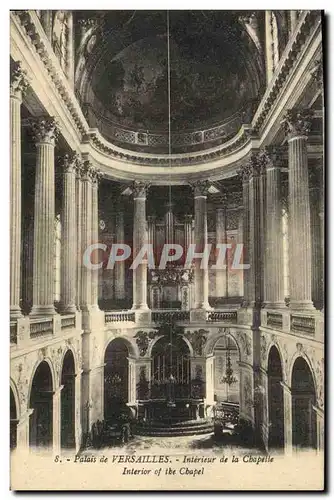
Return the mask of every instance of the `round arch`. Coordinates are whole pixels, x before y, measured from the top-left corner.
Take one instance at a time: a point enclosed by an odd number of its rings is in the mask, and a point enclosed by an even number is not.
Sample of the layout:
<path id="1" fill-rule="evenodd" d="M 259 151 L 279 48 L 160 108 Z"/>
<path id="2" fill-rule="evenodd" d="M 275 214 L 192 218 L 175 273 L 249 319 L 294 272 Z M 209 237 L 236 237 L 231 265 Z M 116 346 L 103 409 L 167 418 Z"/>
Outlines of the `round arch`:
<path id="1" fill-rule="evenodd" d="M 61 448 L 75 448 L 75 378 L 76 374 L 75 359 L 72 349 L 68 348 L 65 352 L 62 361 L 62 367 L 60 375 L 60 383 L 62 387 L 61 396 L 61 406 L 60 410 L 61 428 Z"/>
<path id="2" fill-rule="evenodd" d="M 109 340 L 108 344 L 104 352 L 104 357 L 103 361 L 104 365 L 104 419 L 108 421 L 117 420 L 127 407 L 129 400 L 129 371 L 129 364 L 130 350 L 132 345 L 129 339 L 122 336 L 118 336 Z"/>
<path id="3" fill-rule="evenodd" d="M 139 350 L 137 344 L 133 342 L 132 338 L 122 335 L 115 335 L 117 336 L 109 337 L 107 340 L 104 345 L 103 351 L 102 354 L 102 364 L 104 363 L 105 355 L 108 348 L 111 343 L 115 340 L 123 340 L 126 345 L 128 350 L 129 356 L 135 359 L 139 359 Z"/>
<path id="4" fill-rule="evenodd" d="M 17 445 L 17 424 L 19 419 L 20 413 L 18 394 L 16 391 L 16 387 L 11 378 L 10 381 L 10 450 L 15 449 Z"/>
<path id="5" fill-rule="evenodd" d="M 21 407 L 19 395 L 17 387 L 15 383 L 11 377 L 10 380 L 10 389 L 11 389 L 15 404 L 16 412 L 16 419 L 19 420 L 21 416 Z"/>
<path id="6" fill-rule="evenodd" d="M 33 373 L 30 390 L 29 401 L 29 406 L 33 411 L 29 423 L 29 442 L 30 446 L 48 448 L 52 446 L 53 438 L 53 404 L 54 376 L 50 364 L 50 360 L 44 359 L 38 363 Z"/>
<path id="7" fill-rule="evenodd" d="M 208 338 L 206 343 L 204 347 L 204 350 L 203 355 L 207 357 L 208 356 L 213 354 L 214 348 L 218 341 L 226 336 L 228 337 L 228 336 L 233 340 L 236 345 L 238 350 L 239 360 L 241 360 L 241 351 L 240 346 L 236 337 L 237 336 L 232 333 L 231 334 L 231 330 L 226 328 L 223 332 L 219 332 L 219 331 Z"/>
<path id="8" fill-rule="evenodd" d="M 64 364 L 64 360 L 66 355 L 70 352 L 72 353 L 74 364 L 74 373 L 77 374 L 78 372 L 78 361 L 77 354 L 73 346 L 66 346 L 66 349 L 63 351 L 60 362 L 61 369 L 59 375 L 59 385 L 61 385 L 62 367 L 63 369 Z"/>
<path id="9" fill-rule="evenodd" d="M 290 361 L 290 362 L 287 375 L 288 385 L 291 389 L 292 385 L 292 377 L 294 365 L 296 360 L 300 357 L 304 359 L 307 364 L 311 374 L 312 374 L 312 377 L 313 383 L 317 394 L 317 389 L 316 378 L 314 370 L 312 366 L 312 363 L 310 359 L 305 352 L 301 351 L 296 351 L 298 352 L 295 352 Z"/>
<path id="10" fill-rule="evenodd" d="M 226 331 L 217 338 L 215 340 L 212 345 L 213 363 L 213 377 L 214 399 L 219 404 L 232 404 L 236 405 L 240 404 L 241 386 L 241 372 L 240 367 L 241 355 L 240 348 L 237 341 L 233 335 Z"/>
<path id="11" fill-rule="evenodd" d="M 268 347 L 266 355 L 266 359 L 265 368 L 268 373 L 269 358 L 272 347 L 274 347 L 277 349 L 280 360 L 282 372 L 282 380 L 284 383 L 287 379 L 287 371 L 280 345 L 276 342 L 271 342 Z"/>
<path id="12" fill-rule="evenodd" d="M 281 354 L 278 346 L 274 343 L 272 343 L 268 351 L 267 367 L 268 387 L 268 421 L 269 425 L 268 440 L 268 444 L 269 448 L 278 448 L 282 449 L 284 446 L 284 434 L 285 430 L 284 419 L 284 397 L 282 384 L 283 380 L 283 366 Z"/>
<path id="13" fill-rule="evenodd" d="M 56 387 L 56 383 L 57 379 L 54 366 L 52 361 L 50 358 L 46 357 L 42 359 L 41 359 L 36 362 L 32 371 L 29 385 L 28 396 L 28 402 L 30 401 L 32 385 L 34 378 L 40 364 L 44 362 L 48 364 L 51 373 L 52 383 L 52 389 L 53 391 Z"/>
<path id="14" fill-rule="evenodd" d="M 292 409 L 292 443 L 295 448 L 317 448 L 317 437 L 316 414 L 314 408 L 316 401 L 316 389 L 314 375 L 308 362 L 305 356 L 300 355 L 295 358 L 292 366 L 291 385 Z"/>

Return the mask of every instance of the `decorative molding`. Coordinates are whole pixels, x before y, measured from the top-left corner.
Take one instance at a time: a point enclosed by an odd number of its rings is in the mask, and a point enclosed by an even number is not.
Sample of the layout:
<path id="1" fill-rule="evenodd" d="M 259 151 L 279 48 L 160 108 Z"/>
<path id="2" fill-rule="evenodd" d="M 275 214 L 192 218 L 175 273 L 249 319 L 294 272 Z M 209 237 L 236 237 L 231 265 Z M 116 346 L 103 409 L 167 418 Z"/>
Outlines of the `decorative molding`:
<path id="1" fill-rule="evenodd" d="M 191 185 L 193 189 L 194 193 L 194 198 L 199 197 L 207 197 L 209 191 L 210 183 L 206 180 L 202 181 L 198 181 L 192 184 Z"/>
<path id="2" fill-rule="evenodd" d="M 296 61 L 304 46 L 311 31 L 316 26 L 316 22 L 321 23 L 321 16 L 320 11 L 312 10 L 308 10 L 303 12 L 298 23 L 299 24 L 298 29 L 295 30 L 295 38 L 288 43 L 288 47 L 285 49 L 286 54 L 284 58 L 281 58 L 279 71 L 277 71 L 272 82 L 268 88 L 254 117 L 252 124 L 254 134 L 259 134 L 264 126 L 269 115 L 274 105 L 279 98 L 283 88 L 296 64 Z"/>
<path id="3" fill-rule="evenodd" d="M 136 339 L 136 343 L 138 347 L 140 356 L 143 357 L 146 355 L 149 346 L 151 342 L 159 333 L 156 331 L 152 331 L 148 332 L 144 331 L 138 331 L 134 337 Z"/>
<path id="4" fill-rule="evenodd" d="M 268 169 L 279 168 L 279 169 L 283 167 L 285 162 L 284 156 L 285 150 L 287 148 L 284 148 L 280 146 L 276 146 L 272 145 L 274 146 L 269 146 L 265 147 L 264 152 L 267 158 L 266 167 Z"/>

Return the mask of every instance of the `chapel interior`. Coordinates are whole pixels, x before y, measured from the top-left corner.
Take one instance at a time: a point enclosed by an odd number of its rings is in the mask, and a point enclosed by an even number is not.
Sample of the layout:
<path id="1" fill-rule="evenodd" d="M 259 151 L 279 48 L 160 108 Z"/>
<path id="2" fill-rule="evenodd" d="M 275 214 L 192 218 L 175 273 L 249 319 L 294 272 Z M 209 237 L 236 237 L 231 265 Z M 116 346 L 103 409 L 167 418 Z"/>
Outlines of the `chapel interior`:
<path id="1" fill-rule="evenodd" d="M 10 14 L 10 247 L 10 449 L 82 450 L 106 445 L 131 427 L 131 434 L 161 438 L 210 434 L 220 425 L 222 437 L 228 427 L 257 449 L 290 451 L 309 448 L 322 452 L 324 445 L 324 110 L 322 35 L 322 12 L 313 10 L 222 11 L 121 11 L 13 10 Z M 155 268 L 144 261 L 133 270 L 131 257 L 108 267 L 109 252 L 114 244 L 127 244 L 135 255 L 144 244 L 152 244 Z M 217 253 L 210 252 L 208 269 L 201 269 L 199 258 L 187 266 L 186 251 L 194 243 L 200 252 L 206 245 L 229 244 L 224 269 L 214 269 Z M 159 264 L 165 243 L 183 247 L 184 254 L 160 270 Z M 90 244 L 104 244 L 108 251 L 94 253 L 99 269 L 91 269 L 84 264 L 84 254 Z M 232 266 L 238 249 L 242 247 L 241 267 Z"/>

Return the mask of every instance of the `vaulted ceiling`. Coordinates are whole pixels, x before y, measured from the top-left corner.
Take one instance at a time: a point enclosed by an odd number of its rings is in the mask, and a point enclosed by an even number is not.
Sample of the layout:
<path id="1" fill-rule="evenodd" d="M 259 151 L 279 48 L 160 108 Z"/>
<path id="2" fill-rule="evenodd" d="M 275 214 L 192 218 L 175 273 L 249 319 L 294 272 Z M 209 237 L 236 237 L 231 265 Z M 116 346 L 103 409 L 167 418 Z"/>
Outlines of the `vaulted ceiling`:
<path id="1" fill-rule="evenodd" d="M 79 52 L 82 56 L 76 78 L 77 93 L 84 106 L 88 106 L 97 120 L 132 130 L 156 133 L 168 131 L 169 112 L 168 105 L 168 58 L 167 11 L 114 11 L 100 13 Z M 203 130 L 221 123 L 239 111 L 254 108 L 254 101 L 258 100 L 264 88 L 264 71 L 262 54 L 250 36 L 236 11 L 173 11 L 169 13 L 170 75 L 170 115 L 172 132 Z"/>

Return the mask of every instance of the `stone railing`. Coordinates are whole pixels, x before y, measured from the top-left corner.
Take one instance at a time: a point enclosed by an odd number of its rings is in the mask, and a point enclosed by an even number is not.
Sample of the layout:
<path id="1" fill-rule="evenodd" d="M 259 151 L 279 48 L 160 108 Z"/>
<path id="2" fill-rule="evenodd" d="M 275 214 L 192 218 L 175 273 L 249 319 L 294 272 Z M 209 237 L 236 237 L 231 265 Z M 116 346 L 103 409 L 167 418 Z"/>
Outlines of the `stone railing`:
<path id="1" fill-rule="evenodd" d="M 53 334 L 53 319 L 47 318 L 41 319 L 43 318 L 38 318 L 40 319 L 31 319 L 30 322 L 30 338 L 36 338 L 41 337 L 45 335 Z"/>
<path id="2" fill-rule="evenodd" d="M 315 319 L 314 317 L 292 314 L 291 313 L 290 326 L 291 332 L 296 333 L 301 333 L 305 335 L 309 335 L 314 336 L 315 334 Z"/>
<path id="3" fill-rule="evenodd" d="M 10 343 L 12 344 L 16 344 L 17 342 L 17 328 L 18 326 L 16 321 L 14 322 L 10 322 Z"/>
<path id="4" fill-rule="evenodd" d="M 315 311 L 312 313 L 305 313 L 292 311 L 287 308 L 280 311 L 266 311 L 264 308 L 261 313 L 261 326 L 270 328 L 287 333 L 303 336 L 307 336 L 315 338 L 316 340 L 323 341 L 324 327 L 324 315 L 319 311 Z"/>
<path id="5" fill-rule="evenodd" d="M 215 311 L 211 311 L 207 312 L 206 322 L 222 322 L 233 323 L 237 323 L 237 311 L 221 311 L 213 310 Z"/>
<path id="6" fill-rule="evenodd" d="M 69 315 L 65 315 L 61 316 L 61 329 L 75 328 L 76 324 L 76 315 L 74 314 L 67 314 Z"/>
<path id="7" fill-rule="evenodd" d="M 105 312 L 105 323 L 124 322 L 134 322 L 135 320 L 135 314 L 134 312 L 126 311 L 121 311 L 115 312 L 117 311 L 114 311 L 110 312 Z"/>
<path id="8" fill-rule="evenodd" d="M 283 327 L 283 317 L 282 313 L 278 313 L 268 312 L 267 315 L 267 326 L 280 329 Z"/>
<path id="9" fill-rule="evenodd" d="M 151 318 L 153 322 L 162 322 L 181 321 L 179 322 L 186 321 L 190 321 L 190 311 L 176 310 L 154 310 L 156 311 L 152 311 L 152 313 Z"/>

